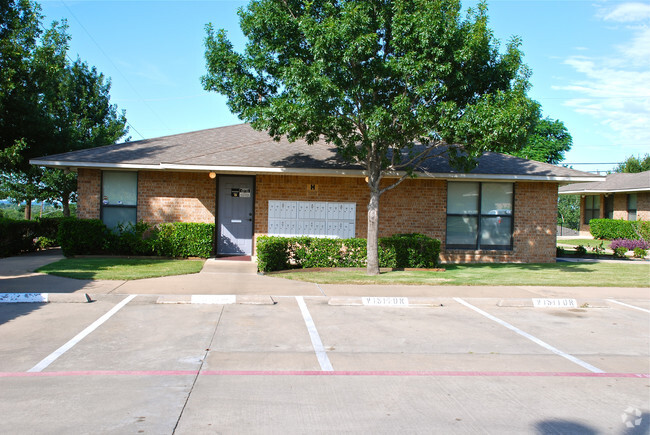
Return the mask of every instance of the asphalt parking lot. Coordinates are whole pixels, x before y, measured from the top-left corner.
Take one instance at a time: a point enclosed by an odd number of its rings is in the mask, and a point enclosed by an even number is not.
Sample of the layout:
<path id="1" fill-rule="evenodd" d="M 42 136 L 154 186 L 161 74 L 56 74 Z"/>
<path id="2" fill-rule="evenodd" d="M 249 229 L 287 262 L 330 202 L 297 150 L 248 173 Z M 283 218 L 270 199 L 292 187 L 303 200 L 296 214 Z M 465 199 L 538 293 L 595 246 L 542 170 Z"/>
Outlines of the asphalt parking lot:
<path id="1" fill-rule="evenodd" d="M 0 433 L 291 433 L 336 432 L 390 433 L 400 432 L 431 433 L 645 434 L 650 432 L 650 298 L 607 300 L 571 308 L 535 308 L 524 299 L 448 297 L 407 300 L 408 305 L 389 306 L 391 299 L 375 298 L 378 305 L 364 305 L 361 298 L 335 298 L 312 296 L 270 297 L 266 300 L 207 300 L 238 303 L 162 303 L 158 296 L 108 294 L 91 303 L 0 303 Z"/>

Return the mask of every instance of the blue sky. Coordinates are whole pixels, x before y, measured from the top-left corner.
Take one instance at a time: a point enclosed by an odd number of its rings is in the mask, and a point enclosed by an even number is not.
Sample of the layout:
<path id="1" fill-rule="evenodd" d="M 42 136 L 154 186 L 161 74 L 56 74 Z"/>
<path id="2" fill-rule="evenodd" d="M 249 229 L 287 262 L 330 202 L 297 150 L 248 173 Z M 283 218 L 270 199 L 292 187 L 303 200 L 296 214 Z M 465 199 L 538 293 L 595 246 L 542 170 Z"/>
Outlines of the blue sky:
<path id="1" fill-rule="evenodd" d="M 577 169 L 590 171 L 610 169 L 630 155 L 640 155 L 650 152 L 650 1 L 554 0 L 491 0 L 489 4 L 490 27 L 503 46 L 514 34 L 522 38 L 525 61 L 533 71 L 531 97 L 541 103 L 545 115 L 564 122 L 574 139 L 574 144 L 565 161 Z M 72 38 L 70 57 L 80 57 L 112 79 L 112 102 L 125 111 L 131 127 L 131 140 L 137 140 L 239 123 L 238 118 L 230 113 L 222 96 L 202 90 L 199 78 L 205 73 L 204 50 L 205 25 L 210 22 L 217 28 L 225 28 L 237 49 L 243 47 L 244 41 L 238 26 L 237 8 L 247 5 L 248 1 L 129 1 L 49 0 L 41 2 L 46 23 L 66 18 Z M 464 6 L 475 6 L 476 1 L 465 0 Z M 598 165 L 580 165 L 593 162 Z"/>

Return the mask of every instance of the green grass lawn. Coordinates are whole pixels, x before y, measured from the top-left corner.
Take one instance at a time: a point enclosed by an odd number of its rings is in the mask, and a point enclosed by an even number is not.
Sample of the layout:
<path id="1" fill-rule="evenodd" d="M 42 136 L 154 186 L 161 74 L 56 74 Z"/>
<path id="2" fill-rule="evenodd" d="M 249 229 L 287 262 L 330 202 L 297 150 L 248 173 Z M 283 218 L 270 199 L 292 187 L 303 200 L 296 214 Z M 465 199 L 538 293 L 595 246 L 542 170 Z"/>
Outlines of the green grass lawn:
<path id="1" fill-rule="evenodd" d="M 37 269 L 37 272 L 78 279 L 113 280 L 128 280 L 197 273 L 202 269 L 205 260 L 175 260 L 141 259 L 109 258 L 68 258 L 47 265 Z"/>
<path id="2" fill-rule="evenodd" d="M 585 239 L 557 239 L 557 245 L 577 246 L 581 245 L 585 247 L 594 247 L 599 246 L 602 242 L 604 248 L 609 248 L 611 241 L 607 240 Z"/>
<path id="3" fill-rule="evenodd" d="M 445 265 L 446 272 L 418 271 L 396 271 L 383 273 L 378 276 L 366 276 L 364 270 L 307 272 L 298 271 L 275 275 L 283 278 L 328 284 L 368 284 L 445 285 L 510 285 L 557 286 L 650 287 L 650 264 L 592 263 L 558 263 L 554 264 L 487 264 Z"/>

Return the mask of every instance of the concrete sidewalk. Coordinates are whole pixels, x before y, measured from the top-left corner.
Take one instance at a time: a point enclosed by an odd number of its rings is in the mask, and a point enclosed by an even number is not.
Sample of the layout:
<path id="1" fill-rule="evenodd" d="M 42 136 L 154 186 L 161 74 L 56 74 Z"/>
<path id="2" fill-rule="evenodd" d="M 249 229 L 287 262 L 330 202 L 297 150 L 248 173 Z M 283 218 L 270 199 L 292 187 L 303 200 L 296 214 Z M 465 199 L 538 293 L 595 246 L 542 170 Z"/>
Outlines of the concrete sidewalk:
<path id="1" fill-rule="evenodd" d="M 493 286 L 443 286 L 391 285 L 340 285 L 311 283 L 285 279 L 278 276 L 264 276 L 256 274 L 256 263 L 213 259 L 208 259 L 200 273 L 194 274 L 127 281 L 97 280 L 79 280 L 35 273 L 35 269 L 44 265 L 64 258 L 59 250 L 50 250 L 18 256 L 0 259 L 0 293 L 85 293 L 93 296 L 127 294 L 159 295 L 253 295 L 290 296 L 352 297 L 367 296 L 387 297 L 396 296 L 434 298 L 456 297 L 477 298 L 536 298 L 543 297 L 589 299 L 621 298 L 626 299 L 648 298 L 648 288 L 600 287 Z"/>

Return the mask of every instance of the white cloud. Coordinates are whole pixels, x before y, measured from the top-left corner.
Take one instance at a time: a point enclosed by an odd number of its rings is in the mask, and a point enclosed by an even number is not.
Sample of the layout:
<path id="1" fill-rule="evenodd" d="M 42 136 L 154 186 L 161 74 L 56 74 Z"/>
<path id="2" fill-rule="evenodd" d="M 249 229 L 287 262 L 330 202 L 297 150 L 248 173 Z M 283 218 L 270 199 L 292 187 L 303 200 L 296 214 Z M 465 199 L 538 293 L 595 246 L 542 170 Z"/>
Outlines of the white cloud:
<path id="1" fill-rule="evenodd" d="M 617 6 L 605 13 L 604 18 L 606 21 L 627 22 L 631 22 L 642 21 L 650 18 L 650 4 L 637 2 L 632 2 L 628 3 L 623 3 Z"/>
<path id="2" fill-rule="evenodd" d="M 577 78 L 561 86 L 554 86 L 554 88 L 573 92 L 577 97 L 566 101 L 566 105 L 579 113 L 594 117 L 603 125 L 609 127 L 616 135 L 614 139 L 617 143 L 634 145 L 647 148 L 650 143 L 650 28 L 644 23 L 637 23 L 634 28 L 628 29 L 633 32 L 632 38 L 624 44 L 613 47 L 613 53 L 601 57 L 578 55 L 566 59 L 564 63 L 576 71 Z M 602 19 L 620 21 L 640 21 L 644 19 L 650 20 L 650 4 L 632 3 L 623 3 L 612 10 Z"/>

